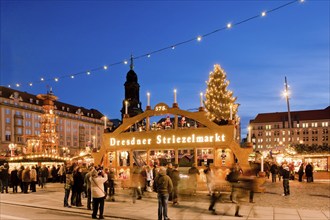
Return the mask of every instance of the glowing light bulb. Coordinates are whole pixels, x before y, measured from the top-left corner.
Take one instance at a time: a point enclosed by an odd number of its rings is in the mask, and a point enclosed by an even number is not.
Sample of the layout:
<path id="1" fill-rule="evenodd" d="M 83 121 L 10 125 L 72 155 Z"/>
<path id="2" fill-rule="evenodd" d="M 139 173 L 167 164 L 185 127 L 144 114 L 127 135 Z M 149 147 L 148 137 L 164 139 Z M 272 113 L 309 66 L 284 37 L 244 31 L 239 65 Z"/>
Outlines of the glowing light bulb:
<path id="1" fill-rule="evenodd" d="M 21 85 L 17 83 L 16 86 L 17 87 L 19 87 Z"/>
<path id="2" fill-rule="evenodd" d="M 58 82 L 59 79 L 57 78 L 53 79 L 56 81 L 54 82 Z"/>
<path id="3" fill-rule="evenodd" d="M 71 78 L 74 79 L 74 76 L 72 74 Z"/>
<path id="4" fill-rule="evenodd" d="M 175 46 L 172 46 L 173 51 L 175 48 Z"/>
<path id="5" fill-rule="evenodd" d="M 44 78 L 39 79 L 42 81 L 44 81 Z"/>
<path id="6" fill-rule="evenodd" d="M 265 11 L 261 13 L 261 15 L 262 17 L 266 16 L 266 12 Z"/>
<path id="7" fill-rule="evenodd" d="M 127 65 L 128 63 L 127 59 L 126 61 L 125 59 L 124 64 Z"/>
<path id="8" fill-rule="evenodd" d="M 149 58 L 152 56 L 149 54 L 146 56 Z"/>
<path id="9" fill-rule="evenodd" d="M 228 23 L 227 26 L 228 29 L 232 27 L 232 24 L 230 23 Z"/>
<path id="10" fill-rule="evenodd" d="M 29 82 L 29 86 L 32 86 L 34 84 L 30 83 Z"/>
<path id="11" fill-rule="evenodd" d="M 92 74 L 88 71 L 87 74 L 88 75 Z"/>
<path id="12" fill-rule="evenodd" d="M 108 68 L 105 64 L 103 67 L 104 70 L 107 70 Z"/>
<path id="13" fill-rule="evenodd" d="M 8 88 L 11 88 L 11 85 L 8 85 Z"/>
<path id="14" fill-rule="evenodd" d="M 197 42 L 198 40 L 200 42 L 202 39 L 201 35 L 200 37 L 199 35 L 197 38 Z"/>

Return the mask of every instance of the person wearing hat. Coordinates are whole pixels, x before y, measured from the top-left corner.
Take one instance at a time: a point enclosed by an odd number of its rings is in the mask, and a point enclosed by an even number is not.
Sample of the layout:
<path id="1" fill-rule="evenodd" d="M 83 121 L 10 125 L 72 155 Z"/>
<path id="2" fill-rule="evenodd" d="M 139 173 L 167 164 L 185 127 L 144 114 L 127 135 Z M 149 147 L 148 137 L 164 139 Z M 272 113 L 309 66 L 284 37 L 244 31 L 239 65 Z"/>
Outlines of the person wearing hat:
<path id="1" fill-rule="evenodd" d="M 283 196 L 287 196 L 290 195 L 289 184 L 290 173 L 289 168 L 285 163 L 283 166 L 283 184 L 284 192 Z"/>
<path id="2" fill-rule="evenodd" d="M 99 219 L 104 219 L 103 213 L 104 211 L 104 201 L 106 197 L 107 196 L 105 191 L 104 184 L 108 179 L 107 174 L 101 169 L 97 169 L 99 170 L 93 170 L 91 174 L 90 180 L 91 184 L 91 191 L 93 206 L 92 219 L 97 219 L 97 213 L 99 210 Z"/>
<path id="3" fill-rule="evenodd" d="M 158 201 L 158 220 L 162 220 L 162 219 L 166 220 L 170 220 L 170 219 L 167 215 L 167 206 L 168 202 L 169 194 L 172 193 L 173 188 L 173 184 L 171 178 L 167 175 L 166 174 L 166 169 L 165 167 L 161 167 L 157 176 L 155 179 L 154 186 L 154 190 L 159 194 L 157 195 Z"/>

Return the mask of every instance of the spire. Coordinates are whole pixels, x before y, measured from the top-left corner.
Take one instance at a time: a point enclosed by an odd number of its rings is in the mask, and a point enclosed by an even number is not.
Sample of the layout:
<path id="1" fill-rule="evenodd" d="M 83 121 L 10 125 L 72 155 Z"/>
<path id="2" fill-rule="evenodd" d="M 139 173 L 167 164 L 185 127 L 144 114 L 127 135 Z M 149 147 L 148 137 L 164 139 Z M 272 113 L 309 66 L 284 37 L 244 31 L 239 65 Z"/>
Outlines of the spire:
<path id="1" fill-rule="evenodd" d="M 133 56 L 131 53 L 130 64 L 130 69 L 133 70 L 134 68 L 133 60 Z"/>

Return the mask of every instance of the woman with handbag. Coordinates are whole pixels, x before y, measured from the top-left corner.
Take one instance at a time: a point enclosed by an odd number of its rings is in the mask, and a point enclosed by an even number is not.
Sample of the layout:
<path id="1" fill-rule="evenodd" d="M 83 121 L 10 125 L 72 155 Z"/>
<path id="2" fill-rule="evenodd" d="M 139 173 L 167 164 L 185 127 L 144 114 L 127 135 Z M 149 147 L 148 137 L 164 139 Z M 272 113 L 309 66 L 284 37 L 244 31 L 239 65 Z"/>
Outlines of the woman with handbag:
<path id="1" fill-rule="evenodd" d="M 100 170 L 94 170 L 90 178 L 91 186 L 91 192 L 93 200 L 93 210 L 92 217 L 93 219 L 97 219 L 97 212 L 99 208 L 99 219 L 104 219 L 103 215 L 104 209 L 104 201 L 106 197 L 106 193 L 104 190 L 104 184 L 108 179 L 107 175 L 105 174 L 103 170 L 99 169 Z"/>

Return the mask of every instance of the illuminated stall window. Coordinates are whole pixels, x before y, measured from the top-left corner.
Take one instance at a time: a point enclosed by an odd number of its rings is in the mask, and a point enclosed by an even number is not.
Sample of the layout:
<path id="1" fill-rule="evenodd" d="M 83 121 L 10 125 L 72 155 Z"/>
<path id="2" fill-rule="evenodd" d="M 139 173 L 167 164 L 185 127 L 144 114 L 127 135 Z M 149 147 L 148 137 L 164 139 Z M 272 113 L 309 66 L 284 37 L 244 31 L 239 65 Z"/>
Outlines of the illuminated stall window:
<path id="1" fill-rule="evenodd" d="M 214 163 L 214 153 L 213 149 L 209 148 L 210 149 L 198 149 L 197 152 L 197 156 L 198 166 L 208 165 Z"/>
<path id="2" fill-rule="evenodd" d="M 122 167 L 130 166 L 130 159 L 129 152 L 127 151 L 122 151 L 120 152 L 119 153 L 119 166 L 124 166 Z"/>
<path id="3" fill-rule="evenodd" d="M 194 162 L 195 155 L 194 154 L 194 149 L 181 149 L 183 150 L 179 150 L 178 156 L 179 164 L 180 167 L 191 167 Z"/>
<path id="4" fill-rule="evenodd" d="M 155 164 L 161 166 L 165 166 L 169 163 L 175 163 L 175 151 L 172 149 L 168 149 L 170 150 L 152 150 L 150 151 L 149 160 L 149 165 L 151 165 Z"/>

